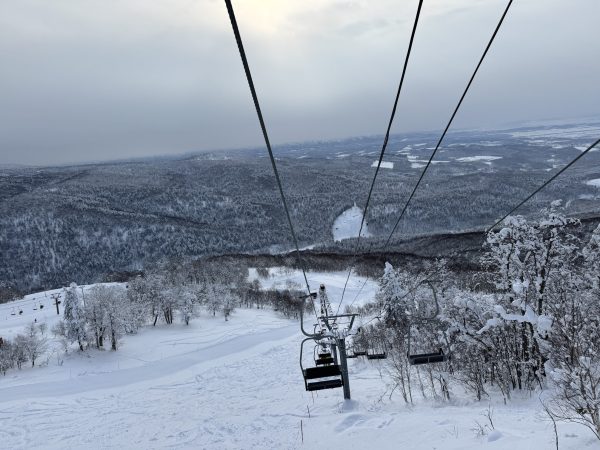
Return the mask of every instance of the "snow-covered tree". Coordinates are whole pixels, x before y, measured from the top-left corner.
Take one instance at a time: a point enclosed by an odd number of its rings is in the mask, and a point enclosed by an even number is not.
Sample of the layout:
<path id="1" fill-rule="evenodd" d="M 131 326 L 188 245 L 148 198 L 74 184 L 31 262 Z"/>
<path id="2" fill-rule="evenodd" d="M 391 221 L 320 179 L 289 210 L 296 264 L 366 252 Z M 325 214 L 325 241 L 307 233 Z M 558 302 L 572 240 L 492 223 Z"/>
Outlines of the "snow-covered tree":
<path id="1" fill-rule="evenodd" d="M 515 343 L 511 357 L 515 368 L 515 376 L 519 389 L 525 382 L 528 386 L 542 382 L 544 374 L 544 363 L 546 359 L 541 348 L 544 344 L 548 314 L 554 307 L 553 302 L 560 301 L 560 297 L 552 294 L 573 273 L 580 243 L 572 231 L 579 224 L 578 220 L 567 218 L 557 211 L 558 204 L 554 202 L 552 210 L 545 211 L 545 217 L 538 222 L 529 222 L 520 216 L 507 218 L 502 229 L 487 236 L 487 244 L 489 251 L 487 262 L 496 275 L 496 286 L 500 293 L 492 315 L 480 333 L 504 334 L 502 340 Z M 538 324 L 542 324 L 542 330 L 538 330 Z"/>
<path id="2" fill-rule="evenodd" d="M 85 316 L 91 332 L 90 334 L 93 335 L 95 346 L 99 349 L 103 347 L 103 343 L 107 327 L 104 307 L 107 302 L 105 298 L 107 291 L 103 286 L 94 286 L 88 293 L 85 306 Z"/>
<path id="3" fill-rule="evenodd" d="M 589 241 L 583 250 L 584 263 L 585 273 L 592 286 L 595 290 L 600 291 L 600 225 L 593 231 L 593 232 Z"/>
<path id="4" fill-rule="evenodd" d="M 126 293 L 120 287 L 106 287 L 107 291 L 106 295 L 103 296 L 104 300 L 103 309 L 104 310 L 107 333 L 110 339 L 111 345 L 111 349 L 115 351 L 117 350 L 119 340 L 126 331 L 126 319 L 131 316 L 126 312 L 127 304 Z"/>
<path id="5" fill-rule="evenodd" d="M 24 334 L 17 335 L 15 339 L 15 343 L 22 351 L 26 357 L 31 363 L 34 368 L 36 360 L 47 350 L 47 339 L 42 334 L 36 324 L 33 322 L 26 326 Z"/>
<path id="6" fill-rule="evenodd" d="M 179 309 L 181 313 L 182 320 L 187 326 L 191 320 L 195 313 L 195 306 L 196 296 L 192 289 L 187 287 L 183 287 L 179 292 L 178 296 L 179 298 Z"/>
<path id="7" fill-rule="evenodd" d="M 14 356 L 15 352 L 14 345 L 9 339 L 4 338 L 0 347 L 0 373 L 6 375 L 7 370 L 12 368 L 16 365 Z"/>
<path id="8" fill-rule="evenodd" d="M 97 328 L 98 339 L 99 347 L 102 346 L 102 337 L 106 334 L 110 340 L 112 350 L 117 350 L 119 339 L 126 331 L 126 325 L 131 316 L 129 312 L 130 303 L 127 298 L 124 289 L 118 286 L 114 286 L 96 285 L 90 292 L 86 306 L 91 312 L 88 316 L 94 318 L 94 324 Z"/>
<path id="9" fill-rule="evenodd" d="M 86 340 L 86 319 L 84 310 L 82 300 L 78 294 L 77 285 L 73 282 L 69 288 L 63 288 L 63 305 L 64 311 L 63 316 L 67 331 L 67 337 L 70 342 L 77 342 L 81 351 L 84 351 L 84 344 Z"/>
<path id="10" fill-rule="evenodd" d="M 158 275 L 150 274 L 144 278 L 140 276 L 128 283 L 127 295 L 131 303 L 133 303 L 135 309 L 144 313 L 139 316 L 141 320 L 150 315 L 155 327 L 158 320 L 161 309 L 161 303 L 160 296 L 161 288 L 164 284 Z"/>

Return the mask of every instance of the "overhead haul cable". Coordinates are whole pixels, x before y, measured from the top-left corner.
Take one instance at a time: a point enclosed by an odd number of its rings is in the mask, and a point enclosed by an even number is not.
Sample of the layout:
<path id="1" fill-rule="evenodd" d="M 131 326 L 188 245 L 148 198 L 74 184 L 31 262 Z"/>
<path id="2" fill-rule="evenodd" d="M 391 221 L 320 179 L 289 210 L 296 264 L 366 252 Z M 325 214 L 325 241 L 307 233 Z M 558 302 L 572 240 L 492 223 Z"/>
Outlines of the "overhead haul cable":
<path id="1" fill-rule="evenodd" d="M 351 266 L 349 269 L 336 314 L 339 310 L 342 303 L 358 251 L 362 232 L 375 183 L 382 163 L 389 139 L 391 129 L 397 108 L 412 48 L 422 6 L 424 0 L 419 0 L 418 6 L 412 30 L 408 48 L 405 58 L 401 76 L 396 95 L 391 114 L 389 120 L 377 165 L 369 190 L 359 229 L 358 237 L 355 247 Z"/>
<path id="2" fill-rule="evenodd" d="M 393 236 L 397 228 L 406 212 L 408 207 L 421 183 L 443 141 L 461 106 L 474 80 L 476 75 L 484 60 L 503 23 L 514 0 L 509 0 L 498 23 L 495 28 L 493 33 L 487 45 L 458 102 L 447 124 L 434 149 L 426 165 L 423 169 L 397 220 L 384 245 L 380 253 L 380 259 L 390 243 Z M 366 279 L 359 291 L 359 295 L 365 285 L 367 280 Z M 351 304 L 355 302 L 358 297 L 358 293 Z"/>
<path id="3" fill-rule="evenodd" d="M 475 78 L 475 77 L 500 29 L 509 10 L 514 0 L 509 0 L 505 9 L 487 45 L 466 87 L 463 92 L 461 97 L 452 114 L 429 159 L 403 208 L 383 248 L 386 249 L 393 235 L 397 228 L 423 179 L 451 125 L 461 105 Z"/>
<path id="4" fill-rule="evenodd" d="M 282 204 L 284 208 L 291 235 L 294 243 L 296 256 L 300 267 L 302 271 L 308 294 L 310 296 L 311 292 L 303 259 L 301 256 L 297 236 L 294 228 L 279 174 L 273 153 L 256 91 L 247 59 L 231 0 L 225 0 L 226 5 L 233 30 L 240 55 L 258 118 L 275 177 L 280 195 Z M 316 316 L 316 310 L 313 302 L 313 307 Z"/>
<path id="5" fill-rule="evenodd" d="M 517 205 L 485 231 L 486 234 L 492 230 L 518 209 L 522 206 L 532 198 L 539 192 L 545 188 L 559 176 L 568 169 L 580 159 L 588 153 L 598 145 L 600 144 L 600 138 L 588 147 L 579 155 L 569 162 L 569 163 L 556 173 Z"/>

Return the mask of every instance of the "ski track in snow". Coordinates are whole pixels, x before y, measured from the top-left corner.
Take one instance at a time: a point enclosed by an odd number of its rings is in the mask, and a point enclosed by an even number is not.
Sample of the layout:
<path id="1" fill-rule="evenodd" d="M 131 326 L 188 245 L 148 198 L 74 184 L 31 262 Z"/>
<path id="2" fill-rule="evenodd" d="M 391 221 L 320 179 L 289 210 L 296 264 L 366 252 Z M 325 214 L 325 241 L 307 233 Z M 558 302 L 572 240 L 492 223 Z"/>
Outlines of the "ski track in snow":
<path id="1" fill-rule="evenodd" d="M 84 392 L 67 395 L 69 380 L 54 384 L 54 396 L 46 398 L 32 396 L 0 402 L 0 436 L 3 448 L 18 449 L 124 448 L 147 449 L 171 448 L 194 449 L 319 449 L 327 448 L 374 449 L 477 449 L 488 445 L 492 448 L 516 450 L 553 448 L 552 426 L 536 412 L 537 400 L 514 401 L 508 406 L 494 405 L 495 432 L 478 439 L 473 432 L 474 422 L 486 420 L 481 415 L 488 404 L 472 402 L 459 406 L 420 402 L 414 408 L 406 408 L 400 400 L 379 402 L 385 387 L 376 369 L 380 363 L 355 360 L 350 362 L 351 386 L 355 400 L 345 406 L 341 400 L 341 390 L 322 391 L 312 394 L 305 392 L 297 361 L 298 344 L 301 337 L 296 327 L 290 336 L 286 325 L 284 335 L 268 334 L 273 340 L 240 350 L 237 344 L 221 348 L 217 359 L 208 359 L 184 369 L 175 366 L 170 374 L 164 373 L 141 380 L 132 380 L 123 373 L 114 376 L 126 379 L 126 384 L 108 389 L 94 387 L 92 382 Z M 562 449 L 599 448 L 583 427 L 572 424 L 558 424 Z M 304 444 L 301 440 L 300 420 L 303 426 Z"/>

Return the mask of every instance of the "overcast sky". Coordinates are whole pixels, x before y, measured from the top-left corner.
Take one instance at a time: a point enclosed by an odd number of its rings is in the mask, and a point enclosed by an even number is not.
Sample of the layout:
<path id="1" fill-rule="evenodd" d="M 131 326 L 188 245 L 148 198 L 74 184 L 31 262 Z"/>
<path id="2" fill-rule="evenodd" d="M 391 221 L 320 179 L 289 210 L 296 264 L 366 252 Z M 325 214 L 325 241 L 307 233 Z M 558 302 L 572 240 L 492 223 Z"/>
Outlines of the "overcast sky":
<path id="1" fill-rule="evenodd" d="M 262 139 L 223 0 L 0 0 L 0 163 L 51 164 L 261 145 Z M 418 0 L 233 0 L 269 132 L 274 143 L 343 137 L 384 133 L 401 70 Z M 600 37 L 597 25 L 600 9 L 599 0 L 516 0 L 455 122 L 455 128 L 491 128 L 533 120 L 600 116 Z M 506 4 L 506 0 L 425 0 L 393 132 L 442 129 L 459 97 Z"/>

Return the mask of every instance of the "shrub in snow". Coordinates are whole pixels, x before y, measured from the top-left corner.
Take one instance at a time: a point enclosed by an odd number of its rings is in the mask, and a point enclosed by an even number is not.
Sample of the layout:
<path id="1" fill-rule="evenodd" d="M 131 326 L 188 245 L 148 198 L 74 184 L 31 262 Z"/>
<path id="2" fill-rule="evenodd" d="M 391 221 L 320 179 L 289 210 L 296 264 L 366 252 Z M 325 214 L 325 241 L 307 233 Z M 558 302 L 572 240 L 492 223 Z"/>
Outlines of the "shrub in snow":
<path id="1" fill-rule="evenodd" d="M 31 362 L 33 368 L 37 359 L 47 351 L 47 339 L 42 334 L 36 324 L 33 322 L 27 326 L 24 334 L 20 334 L 15 337 L 15 344 L 26 358 L 20 362 L 25 362 L 26 359 Z"/>

